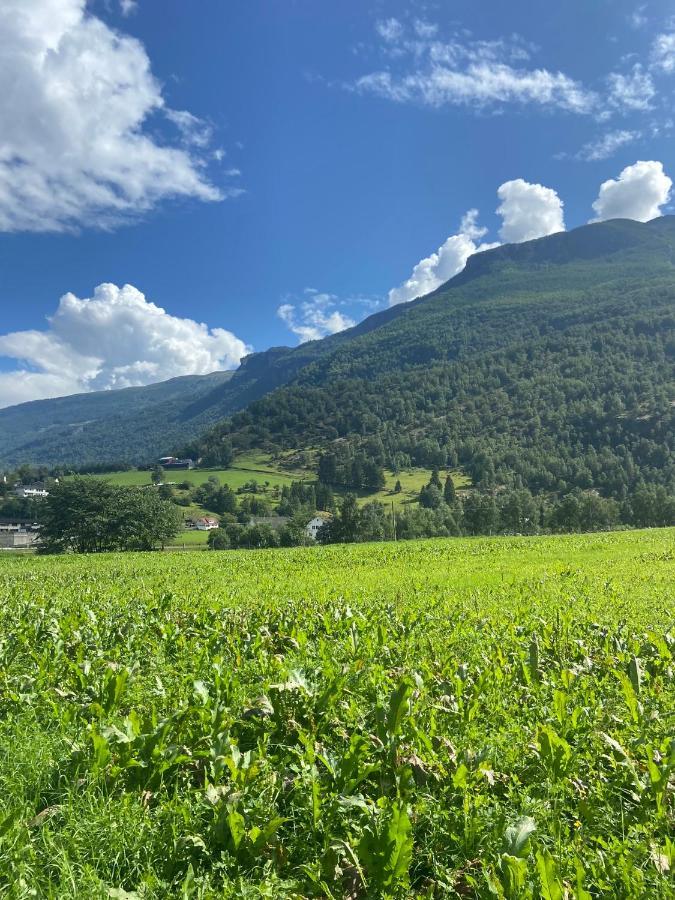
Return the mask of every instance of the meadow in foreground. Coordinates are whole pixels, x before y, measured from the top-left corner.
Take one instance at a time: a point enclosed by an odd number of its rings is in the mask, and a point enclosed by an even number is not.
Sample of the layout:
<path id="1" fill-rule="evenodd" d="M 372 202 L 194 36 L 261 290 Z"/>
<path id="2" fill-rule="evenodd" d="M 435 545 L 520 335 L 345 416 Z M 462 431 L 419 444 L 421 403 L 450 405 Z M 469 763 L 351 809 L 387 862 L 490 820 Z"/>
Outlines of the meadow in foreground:
<path id="1" fill-rule="evenodd" d="M 447 540 L 219 554 L 155 554 L 0 559 L 0 894 L 13 898 L 322 897 L 672 898 L 673 894 L 673 776 L 675 765 L 674 529 L 549 538 Z"/>

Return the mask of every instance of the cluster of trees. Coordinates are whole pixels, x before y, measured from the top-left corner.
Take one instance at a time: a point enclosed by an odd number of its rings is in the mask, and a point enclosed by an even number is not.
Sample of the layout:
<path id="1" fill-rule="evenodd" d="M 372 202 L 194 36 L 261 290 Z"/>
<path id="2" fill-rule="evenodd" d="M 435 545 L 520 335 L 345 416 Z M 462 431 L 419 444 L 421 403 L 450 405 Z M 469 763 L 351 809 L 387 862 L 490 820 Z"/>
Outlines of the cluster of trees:
<path id="1" fill-rule="evenodd" d="M 220 516 L 231 517 L 232 521 L 247 521 L 250 516 L 268 516 L 273 514 L 273 505 L 278 499 L 278 488 L 270 486 L 269 482 L 261 483 L 253 479 L 234 490 L 228 484 L 222 485 L 217 475 L 210 475 L 205 483 L 195 484 L 187 479 L 175 485 L 159 481 L 163 477 L 157 467 L 151 471 L 151 479 L 161 497 L 184 507 L 198 505 Z"/>
<path id="2" fill-rule="evenodd" d="M 435 469 L 428 484 L 420 490 L 419 505 L 406 504 L 396 509 L 378 502 L 359 505 L 356 495 L 350 492 L 337 502 L 323 483 L 299 483 L 284 489 L 282 502 L 284 514 L 293 518 L 277 530 L 264 523 L 247 525 L 241 516 L 238 521 L 230 516 L 221 521 L 221 528 L 208 536 L 211 549 L 250 549 L 294 546 L 311 543 L 305 531 L 306 523 L 316 511 L 315 496 L 329 497 L 330 501 L 321 508 L 333 511 L 316 537 L 320 543 L 340 543 L 473 535 L 524 534 L 605 530 L 625 526 L 643 527 L 675 525 L 675 500 L 662 487 L 644 486 L 623 501 L 601 497 L 597 492 L 576 490 L 561 497 L 532 494 L 526 487 L 488 491 L 472 490 L 458 494 L 450 474 L 442 480 Z"/>
<path id="3" fill-rule="evenodd" d="M 216 486 L 217 479 L 210 480 L 195 493 L 198 502 L 220 515 L 220 528 L 210 533 L 208 542 L 211 549 L 255 549 L 281 546 L 286 547 L 303 545 L 313 542 L 306 534 L 306 525 L 318 510 L 332 510 L 335 506 L 335 499 L 331 487 L 320 482 L 294 482 L 281 488 L 276 509 L 265 497 L 252 493 L 244 493 L 244 489 L 251 490 L 252 485 L 244 485 L 237 494 L 226 486 Z M 252 519 L 272 516 L 288 519 L 281 527 L 274 527 L 264 522 L 251 523 Z"/>
<path id="4" fill-rule="evenodd" d="M 313 542 L 307 535 L 305 526 L 308 520 L 304 515 L 296 515 L 280 528 L 274 528 L 266 523 L 258 523 L 250 525 L 229 522 L 225 523 L 221 521 L 221 527 L 209 533 L 208 544 L 211 549 L 215 550 L 238 549 L 258 549 L 307 545 Z"/>
<path id="5" fill-rule="evenodd" d="M 36 522 L 42 501 L 38 498 L 22 498 L 11 495 L 8 492 L 3 495 L 0 494 L 0 518 L 8 519 L 15 518 L 26 521 L 31 520 Z"/>
<path id="6" fill-rule="evenodd" d="M 278 514 L 282 516 L 292 516 L 300 514 L 310 519 L 316 510 L 332 510 L 335 505 L 334 493 L 331 487 L 321 481 L 313 482 L 298 482 L 282 486 L 278 508 Z"/>
<path id="7" fill-rule="evenodd" d="M 54 485 L 48 497 L 40 502 L 38 521 L 40 528 L 39 550 L 43 553 L 61 553 L 69 551 L 91 553 L 121 550 L 151 550 L 161 546 L 177 534 L 181 524 L 181 516 L 175 505 L 161 498 L 156 490 L 145 488 L 119 487 L 98 479 L 76 478 Z"/>
<path id="8" fill-rule="evenodd" d="M 261 485 L 254 479 L 235 490 L 227 485 L 221 485 L 217 476 L 211 475 L 206 482 L 198 486 L 185 482 L 178 485 L 184 492 L 181 498 L 176 498 L 176 502 L 187 505 L 195 503 L 220 516 L 223 521 L 246 523 L 252 516 L 263 517 L 273 515 L 274 492 L 270 490 L 269 485 Z"/>
<path id="9" fill-rule="evenodd" d="M 442 485 L 438 468 L 433 468 L 429 483 L 421 489 L 419 496 L 419 502 L 422 507 L 432 509 L 437 508 L 444 502 L 453 507 L 457 501 L 457 496 L 453 480 L 450 474 L 446 476 L 444 484 Z M 401 483 L 397 481 L 397 486 Z"/>
<path id="10" fill-rule="evenodd" d="M 226 439 L 210 443 L 202 439 L 202 440 L 192 443 L 182 448 L 180 452 L 181 457 L 196 459 L 200 459 L 200 464 L 206 467 L 222 468 L 226 468 L 230 466 L 234 458 L 235 453 L 233 447 L 232 442 Z"/>
<path id="11" fill-rule="evenodd" d="M 319 481 L 326 485 L 347 487 L 372 491 L 379 491 L 385 486 L 384 463 L 384 452 L 381 441 L 370 441 L 364 446 L 357 447 L 351 442 L 335 442 L 332 448 L 321 455 L 318 468 Z"/>
<path id="12" fill-rule="evenodd" d="M 489 493 L 472 490 L 460 498 L 456 495 L 452 481 L 447 479 L 442 493 L 436 483 L 429 483 L 420 494 L 433 498 L 431 503 L 406 506 L 397 512 L 377 502 L 359 507 L 354 494 L 345 497 L 334 515 L 319 532 L 317 538 L 321 543 L 353 542 L 472 535 L 523 534 L 606 530 L 622 526 L 647 527 L 675 525 L 675 499 L 660 487 L 642 487 L 629 498 L 621 502 L 590 492 L 575 491 L 560 498 L 536 497 L 526 488 Z"/>

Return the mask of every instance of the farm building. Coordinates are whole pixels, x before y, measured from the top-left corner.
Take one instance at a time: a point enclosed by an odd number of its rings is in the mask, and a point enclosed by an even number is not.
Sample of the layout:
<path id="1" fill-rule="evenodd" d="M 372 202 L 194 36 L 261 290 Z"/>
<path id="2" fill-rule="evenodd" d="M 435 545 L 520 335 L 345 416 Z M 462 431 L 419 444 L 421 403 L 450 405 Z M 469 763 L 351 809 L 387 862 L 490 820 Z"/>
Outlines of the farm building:
<path id="1" fill-rule="evenodd" d="M 38 482 L 27 485 L 23 485 L 19 484 L 14 487 L 14 494 L 19 498 L 26 499 L 45 498 L 50 494 L 43 482 Z"/>
<path id="2" fill-rule="evenodd" d="M 37 540 L 38 536 L 38 526 L 34 523 L 28 520 L 18 519 L 0 519 L 0 549 L 23 549 L 33 547 Z"/>
<path id="3" fill-rule="evenodd" d="M 219 528 L 219 522 L 216 518 L 208 516 L 199 518 L 195 522 L 195 529 L 202 531 L 207 531 Z"/>
<path id="4" fill-rule="evenodd" d="M 319 530 L 331 517 L 330 513 L 324 512 L 318 512 L 307 524 L 305 529 L 307 536 L 314 540 L 316 540 Z"/>
<path id="5" fill-rule="evenodd" d="M 171 456 L 168 457 L 163 457 L 159 459 L 158 463 L 162 468 L 171 470 L 182 469 L 192 469 L 196 466 L 192 459 L 181 459 Z"/>

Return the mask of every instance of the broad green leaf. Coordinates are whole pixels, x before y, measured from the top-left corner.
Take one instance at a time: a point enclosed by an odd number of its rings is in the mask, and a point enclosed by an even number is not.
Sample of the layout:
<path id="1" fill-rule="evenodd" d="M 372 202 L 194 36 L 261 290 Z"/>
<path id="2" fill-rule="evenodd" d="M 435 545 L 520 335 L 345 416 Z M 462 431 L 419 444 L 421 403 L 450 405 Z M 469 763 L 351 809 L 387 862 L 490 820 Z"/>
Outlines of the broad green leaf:
<path id="1" fill-rule="evenodd" d="M 242 815 L 238 812 L 234 811 L 230 811 L 227 816 L 227 822 L 232 840 L 233 846 L 236 851 L 239 847 L 246 834 L 245 821 Z"/>
<path id="2" fill-rule="evenodd" d="M 502 854 L 500 862 L 500 877 L 502 889 L 507 900 L 519 900 L 523 895 L 523 890 L 526 884 L 528 867 L 526 860 L 509 854 Z"/>
<path id="3" fill-rule="evenodd" d="M 564 900 L 563 888 L 558 876 L 557 867 L 553 858 L 548 850 L 544 849 L 536 853 L 536 861 L 537 871 L 539 876 L 540 888 L 542 900 Z"/>
<path id="4" fill-rule="evenodd" d="M 410 710 L 410 701 L 413 691 L 413 686 L 411 682 L 407 680 L 402 680 L 391 696 L 386 721 L 386 726 L 387 732 L 391 735 L 395 735 L 400 732 L 403 720 Z"/>
<path id="5" fill-rule="evenodd" d="M 566 773 L 571 761 L 572 753 L 570 745 L 549 726 L 544 726 L 539 729 L 537 736 L 540 758 L 553 780 L 561 780 Z"/>
<path id="6" fill-rule="evenodd" d="M 625 672 L 618 670 L 613 670 L 613 673 L 620 683 L 626 703 L 634 723 L 638 724 L 640 720 L 640 707 L 637 695 L 632 682 Z"/>
<path id="7" fill-rule="evenodd" d="M 193 684 L 193 688 L 195 696 L 200 700 L 203 705 L 207 705 L 209 700 L 209 690 L 205 683 L 200 680 L 196 680 Z"/>
<path id="8" fill-rule="evenodd" d="M 393 886 L 407 883 L 409 867 L 412 859 L 413 846 L 412 831 L 410 820 L 406 808 L 402 805 L 393 807 L 387 830 L 387 837 L 388 843 L 391 848 L 389 858 L 387 862 L 388 877 L 385 881 L 385 886 Z"/>
<path id="9" fill-rule="evenodd" d="M 585 889 L 584 884 L 585 876 L 586 874 L 582 864 L 578 857 L 575 857 L 575 874 L 576 878 L 575 893 L 575 900 L 592 900 L 591 894 Z"/>

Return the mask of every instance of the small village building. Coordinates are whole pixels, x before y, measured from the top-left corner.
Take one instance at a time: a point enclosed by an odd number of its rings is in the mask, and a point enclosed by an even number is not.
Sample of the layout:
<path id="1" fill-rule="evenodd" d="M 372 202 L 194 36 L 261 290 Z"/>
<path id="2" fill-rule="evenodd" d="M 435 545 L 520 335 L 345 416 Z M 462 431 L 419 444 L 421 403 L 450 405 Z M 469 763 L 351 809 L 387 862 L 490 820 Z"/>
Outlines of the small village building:
<path id="1" fill-rule="evenodd" d="M 50 494 L 43 482 L 33 483 L 34 484 L 24 485 L 19 484 L 15 486 L 14 491 L 15 496 L 22 499 L 28 499 L 45 498 Z"/>
<path id="2" fill-rule="evenodd" d="M 39 531 L 39 526 L 35 523 L 29 520 L 19 519 L 14 518 L 12 519 L 0 519 L 0 550 L 7 549 L 28 549 L 33 547 L 37 542 Z"/>
<path id="3" fill-rule="evenodd" d="M 159 459 L 158 463 L 162 468 L 171 470 L 184 469 L 193 469 L 195 466 L 194 460 L 188 458 L 184 459 L 180 459 L 172 456 L 164 457 Z"/>
<path id="4" fill-rule="evenodd" d="M 319 512 L 306 524 L 306 533 L 309 538 L 316 540 L 320 529 L 331 517 L 330 513 L 324 512 Z"/>
<path id="5" fill-rule="evenodd" d="M 219 528 L 219 522 L 216 518 L 207 516 L 196 519 L 195 526 L 196 530 L 205 531 L 214 530 Z"/>

